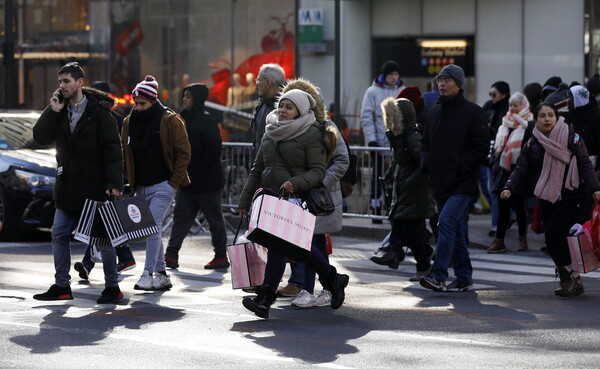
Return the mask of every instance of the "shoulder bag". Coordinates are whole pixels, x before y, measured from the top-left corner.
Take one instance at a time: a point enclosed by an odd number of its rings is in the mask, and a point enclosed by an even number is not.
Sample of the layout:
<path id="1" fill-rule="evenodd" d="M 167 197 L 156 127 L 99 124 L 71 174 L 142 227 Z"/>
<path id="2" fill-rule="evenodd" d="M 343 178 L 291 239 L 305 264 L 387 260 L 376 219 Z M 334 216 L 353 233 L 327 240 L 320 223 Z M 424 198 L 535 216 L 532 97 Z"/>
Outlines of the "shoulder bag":
<path id="1" fill-rule="evenodd" d="M 305 202 L 309 212 L 317 216 L 326 216 L 331 214 L 336 208 L 330 193 L 321 182 L 315 187 L 307 191 L 298 194 L 301 199 Z M 294 172 L 291 167 L 282 154 L 277 141 L 275 143 L 277 153 L 282 160 L 286 169 L 292 177 L 295 176 Z"/>

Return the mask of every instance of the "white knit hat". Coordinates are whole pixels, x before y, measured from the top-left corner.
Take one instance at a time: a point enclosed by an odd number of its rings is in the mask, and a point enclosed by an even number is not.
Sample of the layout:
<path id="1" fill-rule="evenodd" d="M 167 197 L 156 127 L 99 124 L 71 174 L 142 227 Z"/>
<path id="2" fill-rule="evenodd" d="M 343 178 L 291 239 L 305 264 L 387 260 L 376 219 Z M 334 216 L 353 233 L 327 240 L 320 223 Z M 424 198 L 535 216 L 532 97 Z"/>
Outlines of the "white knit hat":
<path id="1" fill-rule="evenodd" d="M 311 109 L 315 107 L 316 103 L 311 95 L 301 90 L 297 89 L 293 89 L 288 91 L 280 97 L 279 101 L 282 101 L 284 99 L 288 99 L 294 103 L 300 114 L 300 116 L 306 115 Z"/>
<path id="2" fill-rule="evenodd" d="M 589 102 L 589 95 L 590 97 L 589 91 L 586 87 L 579 85 L 577 85 L 570 88 L 571 93 L 573 97 L 574 108 L 575 107 L 576 108 L 587 105 Z"/>

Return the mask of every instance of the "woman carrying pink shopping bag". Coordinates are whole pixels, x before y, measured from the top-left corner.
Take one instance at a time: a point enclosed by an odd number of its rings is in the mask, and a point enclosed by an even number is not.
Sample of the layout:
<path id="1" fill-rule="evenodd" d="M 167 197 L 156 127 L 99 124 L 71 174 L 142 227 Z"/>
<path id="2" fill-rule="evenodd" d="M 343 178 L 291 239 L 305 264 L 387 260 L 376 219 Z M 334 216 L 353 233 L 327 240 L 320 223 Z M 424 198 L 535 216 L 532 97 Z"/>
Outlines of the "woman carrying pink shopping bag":
<path id="1" fill-rule="evenodd" d="M 314 111 L 315 101 L 309 94 L 297 89 L 292 89 L 281 96 L 276 109 L 268 115 L 266 129 L 256 158 L 241 195 L 239 206 L 240 216 L 247 216 L 255 191 L 261 187 L 266 187 L 278 192 L 282 190 L 289 194 L 307 191 L 315 187 L 323 180 L 325 173 L 328 147 L 335 149 L 337 137 L 325 129 L 323 124 L 317 122 Z M 263 244 L 269 250 L 264 281 L 256 290 L 257 297 L 244 297 L 243 305 L 259 317 L 268 318 L 270 307 L 276 299 L 276 291 L 285 270 L 287 253 L 286 249 L 274 244 Z M 334 310 L 342 306 L 345 298 L 344 290 L 350 280 L 347 275 L 338 273 L 335 267 L 331 266 L 319 251 L 312 249 L 300 259 L 319 274 L 319 280 L 323 287 L 332 293 L 331 305 Z M 291 176 L 280 156 L 283 156 L 292 168 L 295 175 Z M 325 137 L 329 139 L 329 144 L 325 145 Z M 277 154 L 277 145 L 282 155 Z M 300 257 L 296 253 L 293 257 Z"/>

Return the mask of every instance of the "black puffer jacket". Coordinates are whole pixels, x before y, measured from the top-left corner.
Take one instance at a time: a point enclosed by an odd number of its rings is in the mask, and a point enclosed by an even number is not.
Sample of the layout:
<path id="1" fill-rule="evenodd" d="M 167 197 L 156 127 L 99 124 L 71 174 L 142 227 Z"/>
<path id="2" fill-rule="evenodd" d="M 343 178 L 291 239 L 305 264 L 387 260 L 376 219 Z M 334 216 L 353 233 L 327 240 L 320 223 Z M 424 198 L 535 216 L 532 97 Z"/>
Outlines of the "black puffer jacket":
<path id="1" fill-rule="evenodd" d="M 571 124 L 574 131 L 582 137 L 589 155 L 596 155 L 600 154 L 600 113 L 597 109 L 597 103 L 593 99 L 587 105 L 576 108 L 573 113 L 569 115 L 567 122 Z"/>
<path id="2" fill-rule="evenodd" d="M 392 147 L 394 159 L 392 167 L 394 171 L 394 189 L 393 200 L 389 216 L 389 220 L 417 220 L 431 218 L 436 212 L 427 176 L 423 174 L 420 164 L 421 146 L 421 136 L 417 131 L 416 113 L 411 102 L 406 99 L 395 100 L 392 96 L 384 100 L 381 104 L 386 133 Z"/>
<path id="3" fill-rule="evenodd" d="M 193 110 L 184 110 L 181 114 L 184 119 L 191 147 L 191 160 L 188 166 L 188 172 L 191 182 L 191 184 L 181 188 L 185 191 L 206 192 L 215 191 L 223 188 L 224 184 L 224 178 L 221 163 L 222 141 L 217 121 L 209 114 L 204 109 L 204 104 L 208 96 L 208 89 L 206 85 L 202 84 L 193 84 L 183 89 L 190 92 L 193 98 Z"/>
<path id="4" fill-rule="evenodd" d="M 33 131 L 34 140 L 39 143 L 45 145 L 56 143 L 57 173 L 54 191 L 55 206 L 60 209 L 72 212 L 80 211 L 86 198 L 98 201 L 107 201 L 106 189 L 121 189 L 123 185 L 123 164 L 120 140 L 116 122 L 110 111 L 115 102 L 108 94 L 94 89 L 84 88 L 83 92 L 88 100 L 85 111 L 71 134 L 67 111 L 67 105 L 59 112 L 53 111 L 50 106 L 45 109 L 35 125 Z"/>
<path id="5" fill-rule="evenodd" d="M 434 107 L 427 113 L 422 143 L 422 164 L 424 172 L 429 175 L 430 181 L 436 201 L 445 201 L 450 195 L 461 194 L 478 196 L 478 180 L 481 166 L 489 152 L 489 130 L 486 116 L 482 108 L 464 98 L 462 89 L 458 94 L 448 99 L 440 98 Z"/>

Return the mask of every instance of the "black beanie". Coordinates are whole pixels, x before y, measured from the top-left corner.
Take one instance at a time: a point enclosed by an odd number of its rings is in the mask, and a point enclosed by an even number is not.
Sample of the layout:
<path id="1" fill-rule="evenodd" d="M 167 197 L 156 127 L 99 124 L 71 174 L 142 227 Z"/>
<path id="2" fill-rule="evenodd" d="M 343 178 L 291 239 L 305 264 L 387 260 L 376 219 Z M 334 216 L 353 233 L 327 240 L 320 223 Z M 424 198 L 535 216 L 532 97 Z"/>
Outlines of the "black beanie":
<path id="1" fill-rule="evenodd" d="M 103 81 L 96 81 L 89 87 L 96 89 L 110 94 L 111 93 L 111 89 L 109 84 L 107 82 Z"/>
<path id="2" fill-rule="evenodd" d="M 385 62 L 382 67 L 381 70 L 381 74 L 382 74 L 384 78 L 389 74 L 395 71 L 399 73 L 400 73 L 400 68 L 398 64 L 394 61 L 392 60 L 388 60 L 390 61 Z"/>
<path id="3" fill-rule="evenodd" d="M 588 81 L 586 85 L 586 86 L 590 93 L 594 95 L 599 94 L 600 94 L 600 75 L 598 74 L 594 74 Z"/>
<path id="4" fill-rule="evenodd" d="M 500 93 L 506 96 L 506 98 L 510 97 L 510 88 L 508 83 L 503 81 L 498 81 L 491 85 L 492 88 L 496 88 Z"/>
<path id="5" fill-rule="evenodd" d="M 562 79 L 561 78 L 557 76 L 553 76 L 548 79 L 543 85 L 542 92 L 546 90 L 556 91 L 558 88 L 560 83 L 562 83 Z"/>

